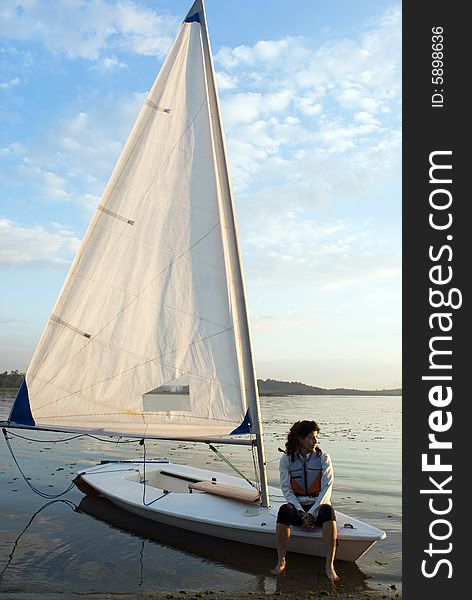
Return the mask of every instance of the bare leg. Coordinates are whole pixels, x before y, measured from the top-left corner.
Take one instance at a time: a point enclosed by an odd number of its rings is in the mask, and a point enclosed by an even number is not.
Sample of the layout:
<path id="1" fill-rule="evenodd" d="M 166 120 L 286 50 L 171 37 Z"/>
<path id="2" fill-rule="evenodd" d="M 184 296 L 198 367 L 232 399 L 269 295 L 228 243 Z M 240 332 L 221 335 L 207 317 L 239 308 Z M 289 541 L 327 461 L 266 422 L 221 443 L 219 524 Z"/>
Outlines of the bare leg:
<path id="1" fill-rule="evenodd" d="M 277 575 L 281 574 L 285 570 L 286 564 L 286 556 L 290 534 L 290 527 L 285 525 L 281 523 L 276 523 L 276 541 L 278 557 L 278 561 L 276 567 L 270 571 L 272 574 Z"/>
<path id="2" fill-rule="evenodd" d="M 325 572 L 328 578 L 332 581 L 338 580 L 339 578 L 334 569 L 334 561 L 336 549 L 337 532 L 336 521 L 327 521 L 323 523 L 322 532 L 322 537 L 325 550 L 326 563 L 325 564 Z"/>

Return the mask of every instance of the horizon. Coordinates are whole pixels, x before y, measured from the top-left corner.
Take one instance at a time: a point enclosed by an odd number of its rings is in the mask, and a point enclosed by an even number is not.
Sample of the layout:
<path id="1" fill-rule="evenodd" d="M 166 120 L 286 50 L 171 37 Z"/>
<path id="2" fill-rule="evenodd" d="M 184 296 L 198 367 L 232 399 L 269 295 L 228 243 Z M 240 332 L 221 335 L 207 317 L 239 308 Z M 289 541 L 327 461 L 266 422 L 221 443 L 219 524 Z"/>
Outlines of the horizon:
<path id="1" fill-rule="evenodd" d="M 328 388 L 322 387 L 318 385 L 313 384 L 300 381 L 292 381 L 276 379 L 270 377 L 263 379 L 261 377 L 257 377 L 257 381 L 267 382 L 270 381 L 278 383 L 299 384 L 304 386 L 311 387 L 328 390 L 333 390 L 342 389 L 358 391 L 386 391 L 401 390 L 403 387 L 397 387 L 389 388 L 391 387 L 369 388 L 359 388 L 348 386 L 336 386 Z M 8 371 L 0 371 L 0 375 L 8 374 L 6 375 L 16 374 L 24 376 L 26 372 L 16 369 Z"/>
<path id="2" fill-rule="evenodd" d="M 240 1 L 236 14 L 227 3 L 205 0 L 232 179 L 256 372 L 266 380 L 275 371 L 282 380 L 318 381 L 322 388 L 401 389 L 401 4 L 385 0 L 368 0 L 356 6 L 347 0 L 320 5 L 304 0 L 288 13 L 280 0 Z M 191 0 L 130 0 L 125 5 L 114 0 L 80 3 L 80 7 L 57 0 L 32 0 L 21 7 L 7 0 L 0 25 L 2 64 L 0 107 L 5 123 L 0 139 L 1 198 L 0 211 L 0 266 L 4 292 L 0 299 L 0 370 L 26 370 L 80 242 L 139 109 L 156 76 L 175 33 L 191 5 Z"/>

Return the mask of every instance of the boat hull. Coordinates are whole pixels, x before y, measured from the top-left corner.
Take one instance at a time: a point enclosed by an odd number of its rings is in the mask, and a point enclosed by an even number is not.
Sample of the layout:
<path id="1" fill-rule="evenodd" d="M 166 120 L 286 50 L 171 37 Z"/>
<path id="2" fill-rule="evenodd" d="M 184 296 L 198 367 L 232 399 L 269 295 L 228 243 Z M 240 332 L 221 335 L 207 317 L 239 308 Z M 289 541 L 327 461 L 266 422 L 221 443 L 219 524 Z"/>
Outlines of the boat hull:
<path id="1" fill-rule="evenodd" d="M 236 542 L 276 549 L 275 536 L 276 520 L 278 509 L 285 501 L 280 489 L 270 486 L 271 505 L 268 509 L 256 504 L 196 490 L 190 492 L 189 485 L 196 480 L 212 482 L 221 485 L 251 490 L 251 486 L 239 478 L 206 470 L 164 462 L 146 464 L 146 485 L 144 485 L 144 463 L 108 463 L 80 472 L 75 482 L 78 488 L 90 495 L 102 495 L 119 507 L 141 517 L 188 531 L 212 536 Z M 353 562 L 359 559 L 373 544 L 386 537 L 385 532 L 337 511 L 338 539 L 336 559 Z M 288 552 L 324 557 L 324 549 L 320 527 L 308 533 L 299 528 L 293 527 Z"/>

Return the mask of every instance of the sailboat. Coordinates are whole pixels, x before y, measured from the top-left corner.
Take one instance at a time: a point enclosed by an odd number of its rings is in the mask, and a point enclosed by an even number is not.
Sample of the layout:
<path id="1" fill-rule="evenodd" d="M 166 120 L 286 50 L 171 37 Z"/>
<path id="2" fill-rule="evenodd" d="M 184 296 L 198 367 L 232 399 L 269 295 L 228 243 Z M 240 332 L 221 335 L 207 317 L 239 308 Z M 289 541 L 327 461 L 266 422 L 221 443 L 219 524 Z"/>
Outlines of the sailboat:
<path id="1" fill-rule="evenodd" d="M 250 337 L 236 223 L 222 124 L 203 0 L 196 0 L 185 18 L 129 136 L 75 258 L 17 396 L 6 426 L 148 439 L 235 443 L 252 445 L 257 456 L 259 482 L 167 461 L 107 462 L 81 471 L 75 480 L 78 487 L 89 494 L 101 495 L 132 513 L 185 530 L 274 549 L 277 510 L 285 501 L 279 488 L 268 486 L 261 415 Z M 355 561 L 386 533 L 337 511 L 339 536 L 337 560 Z M 294 528 L 289 547 L 292 552 L 324 556 L 320 529 L 310 532 Z"/>

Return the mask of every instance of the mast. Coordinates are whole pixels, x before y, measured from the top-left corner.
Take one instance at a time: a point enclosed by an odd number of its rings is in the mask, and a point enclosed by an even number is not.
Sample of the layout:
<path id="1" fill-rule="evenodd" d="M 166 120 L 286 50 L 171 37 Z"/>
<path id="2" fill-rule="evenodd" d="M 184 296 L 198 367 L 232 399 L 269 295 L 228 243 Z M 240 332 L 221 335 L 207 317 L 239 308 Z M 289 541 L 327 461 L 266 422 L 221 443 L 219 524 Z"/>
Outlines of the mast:
<path id="1" fill-rule="evenodd" d="M 204 5 L 203 0 L 196 0 L 192 6 L 185 19 L 190 21 L 198 13 L 201 27 L 203 52 L 208 84 L 208 96 L 218 172 L 226 226 L 236 308 L 236 319 L 239 331 L 242 355 L 246 358 L 243 362 L 243 376 L 251 417 L 251 432 L 255 435 L 261 484 L 262 506 L 267 508 L 270 502 L 269 497 L 262 423 L 256 377 L 251 345 L 245 294 L 245 288 L 240 257 L 238 234 L 236 225 L 232 191 L 228 173 L 227 159 L 218 98 L 216 91 L 215 76 Z"/>

